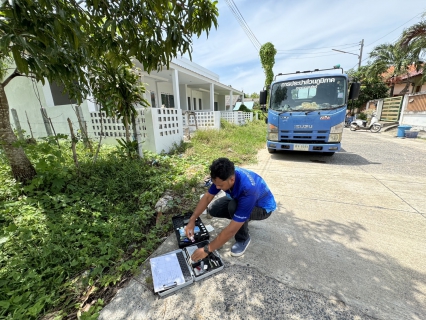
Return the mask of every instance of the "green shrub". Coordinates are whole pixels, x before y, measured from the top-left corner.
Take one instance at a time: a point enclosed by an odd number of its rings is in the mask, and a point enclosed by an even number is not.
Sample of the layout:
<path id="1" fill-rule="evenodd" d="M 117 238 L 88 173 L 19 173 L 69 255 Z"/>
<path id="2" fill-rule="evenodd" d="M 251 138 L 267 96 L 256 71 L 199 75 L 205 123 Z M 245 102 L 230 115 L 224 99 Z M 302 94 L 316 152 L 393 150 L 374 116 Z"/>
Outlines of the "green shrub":
<path id="1" fill-rule="evenodd" d="M 103 288 L 117 283 L 126 272 L 135 272 L 144 259 L 157 247 L 159 240 L 170 231 L 170 219 L 163 225 L 156 226 L 155 204 L 166 190 L 177 190 L 188 199 L 194 180 L 187 178 L 185 172 L 190 164 L 177 157 L 156 155 L 146 152 L 145 158 L 127 159 L 114 153 L 115 148 L 103 147 L 96 163 L 92 162 L 92 157 L 78 144 L 80 170 L 76 171 L 68 143 L 61 141 L 61 150 L 49 139 L 27 147 L 26 152 L 39 173 L 29 186 L 23 187 L 10 178 L 10 172 L 4 157 L 0 155 L 0 176 L 4 182 L 0 187 L 0 291 L 0 318 L 13 316 L 12 319 L 35 319 L 48 310 L 59 309 L 65 314 L 76 312 L 75 301 L 89 287 Z M 193 205 L 179 208 L 180 202 L 176 201 L 176 210 L 189 210 Z M 201 172 L 195 179 L 201 180 Z"/>
<path id="2" fill-rule="evenodd" d="M 247 107 L 243 104 L 241 104 L 238 111 L 247 112 L 252 112 L 252 110 Z"/>
<path id="3" fill-rule="evenodd" d="M 155 204 L 166 191 L 173 193 L 173 201 L 169 204 L 173 213 L 192 210 L 199 199 L 200 190 L 194 192 L 206 174 L 208 167 L 216 157 L 226 156 L 238 164 L 256 161 L 257 150 L 264 147 L 266 133 L 265 124 L 258 121 L 239 126 L 221 120 L 222 130 L 198 130 L 190 142 L 176 145 L 172 153 L 158 155 L 145 151 L 143 158 L 125 156 L 130 151 L 134 156 L 134 146 L 123 143 L 118 149 L 112 146 L 102 146 L 95 163 L 92 154 L 85 149 L 81 142 L 77 143 L 79 169 L 74 164 L 69 140 L 64 136 L 59 139 L 60 149 L 54 137 L 39 140 L 37 144 L 21 144 L 37 171 L 37 175 L 28 186 L 23 186 L 12 179 L 9 166 L 4 154 L 0 152 L 0 231 L 0 319 L 36 319 L 54 310 L 59 318 L 74 315 L 82 308 L 81 297 L 89 292 L 91 299 L 97 300 L 101 291 L 120 282 L 123 276 L 136 273 L 140 265 L 159 245 L 160 239 L 171 233 L 171 218 L 166 213 L 163 223 L 156 224 Z M 95 319 L 103 303 L 100 299 L 82 318 Z"/>
<path id="4" fill-rule="evenodd" d="M 367 115 L 365 113 L 361 113 L 357 115 L 357 119 L 363 120 L 367 120 Z"/>

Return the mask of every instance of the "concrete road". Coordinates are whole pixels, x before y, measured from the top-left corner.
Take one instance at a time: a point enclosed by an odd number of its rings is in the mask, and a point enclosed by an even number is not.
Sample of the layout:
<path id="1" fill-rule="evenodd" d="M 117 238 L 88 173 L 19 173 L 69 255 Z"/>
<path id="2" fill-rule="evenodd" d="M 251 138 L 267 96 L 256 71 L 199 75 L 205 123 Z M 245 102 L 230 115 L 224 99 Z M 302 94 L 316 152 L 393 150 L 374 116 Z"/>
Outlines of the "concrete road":
<path id="1" fill-rule="evenodd" d="M 220 273 L 183 289 L 168 297 L 160 299 L 153 294 L 146 280 L 150 275 L 149 263 L 145 264 L 140 275 L 132 280 L 102 311 L 100 319 L 362 319 L 419 320 L 426 318 L 426 141 L 418 139 L 399 139 L 388 133 L 352 132 L 345 128 L 342 152 L 330 157 L 305 153 L 278 153 L 270 155 L 264 149 L 258 153 L 259 163 L 248 167 L 264 177 L 275 194 L 279 207 L 268 220 L 251 222 L 250 229 L 252 241 L 245 254 L 239 258 L 230 257 L 229 251 L 232 241 L 219 250 L 226 263 L 225 269 Z M 176 240 L 172 234 L 154 254 L 156 255 L 177 249 Z M 202 215 L 205 224 L 212 224 L 216 229 L 213 236 L 228 223 L 218 219 L 209 220 Z"/>

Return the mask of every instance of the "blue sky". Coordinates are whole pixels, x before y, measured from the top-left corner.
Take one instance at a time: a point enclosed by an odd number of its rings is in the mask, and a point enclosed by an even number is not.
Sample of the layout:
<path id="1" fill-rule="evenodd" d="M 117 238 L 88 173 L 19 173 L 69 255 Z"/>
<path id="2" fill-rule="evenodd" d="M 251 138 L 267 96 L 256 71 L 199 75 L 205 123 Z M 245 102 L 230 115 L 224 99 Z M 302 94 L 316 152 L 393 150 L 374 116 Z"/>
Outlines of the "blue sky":
<path id="1" fill-rule="evenodd" d="M 279 52 L 275 58 L 274 74 L 331 67 L 337 63 L 346 70 L 358 66 L 358 56 L 332 51 L 332 48 L 356 54 L 360 53 L 360 41 L 364 39 L 363 64 L 367 63 L 369 53 L 376 45 L 393 42 L 397 39 L 403 30 L 422 19 L 422 13 L 426 11 L 426 2 L 422 0 L 358 0 L 354 1 L 344 0 L 233 0 L 251 30 L 260 43 L 272 42 Z M 218 29 L 210 31 L 208 39 L 205 34 L 198 38 L 194 38 L 192 60 L 196 63 L 218 74 L 221 82 L 248 93 L 259 92 L 263 87 L 265 79 L 258 52 L 232 13 L 226 0 L 219 0 L 217 5 L 219 10 Z"/>

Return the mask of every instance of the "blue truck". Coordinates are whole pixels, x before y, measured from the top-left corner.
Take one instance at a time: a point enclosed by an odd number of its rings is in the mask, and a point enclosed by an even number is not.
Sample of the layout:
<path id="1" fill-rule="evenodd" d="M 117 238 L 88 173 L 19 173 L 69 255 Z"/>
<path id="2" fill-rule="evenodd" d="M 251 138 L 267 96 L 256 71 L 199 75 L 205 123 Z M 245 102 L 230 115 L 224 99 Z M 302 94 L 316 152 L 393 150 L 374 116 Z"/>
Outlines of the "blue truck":
<path id="1" fill-rule="evenodd" d="M 348 76 L 338 66 L 333 68 L 284 74 L 277 74 L 270 87 L 270 98 L 268 104 L 268 115 L 266 122 L 268 126 L 267 133 L 267 148 L 270 153 L 278 151 L 298 151 L 319 152 L 324 155 L 331 156 L 341 149 L 341 142 L 346 114 L 348 99 L 356 99 L 359 93 L 359 83 L 353 83 L 348 90 L 349 84 Z M 260 94 L 260 105 L 266 105 L 267 101 L 268 90 L 262 90 Z M 327 70 L 334 70 L 330 73 L 320 73 Z"/>

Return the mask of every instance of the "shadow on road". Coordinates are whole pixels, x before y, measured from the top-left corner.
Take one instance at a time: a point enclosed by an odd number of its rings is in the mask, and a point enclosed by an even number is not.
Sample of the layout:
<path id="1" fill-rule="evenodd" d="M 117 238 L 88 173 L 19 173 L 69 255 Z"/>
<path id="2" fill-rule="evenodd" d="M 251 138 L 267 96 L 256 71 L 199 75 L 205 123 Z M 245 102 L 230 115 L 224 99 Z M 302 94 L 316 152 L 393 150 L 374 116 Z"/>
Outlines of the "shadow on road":
<path id="1" fill-rule="evenodd" d="M 391 256 L 370 248 L 360 246 L 363 237 L 370 232 L 360 221 L 349 221 L 345 223 L 341 223 L 328 219 L 313 221 L 298 218 L 293 212 L 281 207 L 274 217 L 277 221 L 284 219 L 285 231 L 277 228 L 275 236 L 282 234 L 281 239 L 275 240 L 288 248 L 288 257 L 298 257 L 300 261 L 294 261 L 290 264 L 295 268 L 286 271 L 291 279 L 301 279 L 314 275 L 322 280 L 315 282 L 327 287 L 341 297 L 344 302 L 352 306 L 361 305 L 368 306 L 363 312 L 386 319 L 426 319 L 426 295 L 422 289 L 426 287 L 426 275 L 410 268 Z M 377 238 L 384 245 L 392 246 L 386 239 Z M 338 274 L 347 274 L 347 277 L 334 277 Z M 309 251 L 305 248 L 315 248 Z"/>
<path id="2" fill-rule="evenodd" d="M 142 287 L 131 289 L 126 296 L 118 296 L 108 310 L 100 319 L 128 320 L 133 319 L 298 319 L 350 319 L 369 320 L 373 319 L 417 320 L 426 318 L 425 295 L 421 290 L 426 284 L 426 276 L 401 264 L 395 258 L 373 250 L 356 246 L 369 230 L 359 222 L 338 223 L 329 219 L 310 221 L 298 218 L 294 213 L 281 207 L 268 221 L 267 227 L 263 222 L 254 221 L 251 227 L 253 246 L 236 265 L 234 260 L 225 259 L 225 269 L 220 273 L 196 283 L 169 296 L 160 299 Z M 310 284 L 308 289 L 300 289 L 303 282 Z M 281 249 L 277 258 L 277 248 L 278 243 Z M 335 277 L 339 273 L 347 276 Z M 314 250 L 305 250 L 308 246 Z M 265 257 L 276 257 L 272 260 Z M 269 231 L 265 235 L 265 227 Z M 278 270 L 275 266 L 280 265 Z"/>

